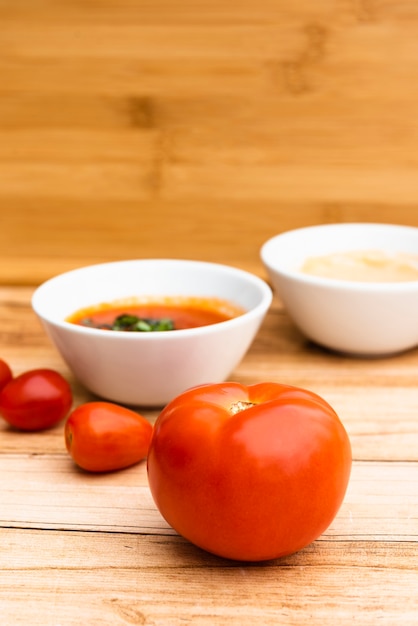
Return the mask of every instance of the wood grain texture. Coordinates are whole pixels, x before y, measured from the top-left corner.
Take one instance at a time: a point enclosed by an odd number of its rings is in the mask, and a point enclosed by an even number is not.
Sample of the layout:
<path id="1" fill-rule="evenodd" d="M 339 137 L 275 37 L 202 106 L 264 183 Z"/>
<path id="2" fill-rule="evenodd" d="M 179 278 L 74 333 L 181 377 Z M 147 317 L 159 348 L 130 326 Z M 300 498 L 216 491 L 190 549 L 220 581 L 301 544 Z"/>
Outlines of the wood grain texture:
<path id="1" fill-rule="evenodd" d="M 75 0 L 1 0 L 0 5 L 0 281 L 7 284 L 31 284 L 73 267 L 103 260 L 153 256 L 191 257 L 233 263 L 260 272 L 259 247 L 272 234 L 303 225 L 336 221 L 382 221 L 418 225 L 418 131 L 414 120 L 418 96 L 416 64 L 418 13 L 411 2 L 396 3 L 351 0 L 307 2 L 241 0 L 231 6 L 205 0 L 173 4 L 167 0 L 81 3 Z M 245 238 L 246 246 L 236 247 L 236 238 Z"/>
<path id="2" fill-rule="evenodd" d="M 148 538 L 137 535 L 86 533 L 44 532 L 42 544 L 37 544 L 38 532 L 23 530 L 18 533 L 7 531 L 3 537 L 16 552 L 15 565 L 10 568 L 10 560 L 0 572 L 2 612 L 4 623 L 33 623 L 34 615 L 41 615 L 44 626 L 76 623 L 113 625 L 145 624 L 178 626 L 184 624 L 230 624 L 250 626 L 255 623 L 305 625 L 309 623 L 334 626 L 336 617 L 343 626 L 350 624 L 354 614 L 361 616 L 361 623 L 370 626 L 380 623 L 393 626 L 402 623 L 411 625 L 416 622 L 417 608 L 416 599 L 408 596 L 406 590 L 414 588 L 416 581 L 416 552 L 411 544 L 383 542 L 359 544 L 325 541 L 316 543 L 299 554 L 285 559 L 280 569 L 271 564 L 251 566 L 222 561 L 201 553 L 180 539 Z M 41 565 L 34 544 L 40 547 L 44 556 Z"/>

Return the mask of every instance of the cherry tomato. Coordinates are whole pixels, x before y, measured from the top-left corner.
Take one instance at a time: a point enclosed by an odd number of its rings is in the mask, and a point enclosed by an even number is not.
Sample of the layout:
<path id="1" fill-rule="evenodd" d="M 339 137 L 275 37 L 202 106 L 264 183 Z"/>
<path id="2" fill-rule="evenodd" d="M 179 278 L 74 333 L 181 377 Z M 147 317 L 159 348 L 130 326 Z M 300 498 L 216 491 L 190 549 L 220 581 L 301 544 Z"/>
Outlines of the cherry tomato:
<path id="1" fill-rule="evenodd" d="M 195 387 L 178 396 L 163 409 L 157 419 L 147 461 L 149 484 L 155 502 L 163 517 L 180 534 L 198 546 L 222 557 L 245 561 L 268 560 L 296 552 L 310 543 L 326 530 L 336 515 L 343 500 L 349 480 L 352 462 L 350 441 L 344 427 L 335 412 L 325 400 L 310 391 L 275 383 L 264 383 L 247 386 L 232 382 Z"/>
<path id="2" fill-rule="evenodd" d="M 108 402 L 88 402 L 76 408 L 68 417 L 65 427 L 65 440 L 67 449 L 77 465 L 86 470 L 93 472 L 103 472 L 121 469 L 137 463 L 146 457 L 154 428 L 143 416 L 130 409 Z"/>
<path id="3" fill-rule="evenodd" d="M 0 415 L 11 425 L 21 430 L 28 431 L 36 431 L 45 429 L 53 426 L 66 416 L 72 406 L 72 393 L 70 385 L 58 372 L 48 369 L 33 369 L 13 378 L 4 386 L 0 393 Z"/>
<path id="4" fill-rule="evenodd" d="M 0 391 L 12 378 L 13 377 L 11 369 L 7 363 L 4 360 L 0 359 Z"/>

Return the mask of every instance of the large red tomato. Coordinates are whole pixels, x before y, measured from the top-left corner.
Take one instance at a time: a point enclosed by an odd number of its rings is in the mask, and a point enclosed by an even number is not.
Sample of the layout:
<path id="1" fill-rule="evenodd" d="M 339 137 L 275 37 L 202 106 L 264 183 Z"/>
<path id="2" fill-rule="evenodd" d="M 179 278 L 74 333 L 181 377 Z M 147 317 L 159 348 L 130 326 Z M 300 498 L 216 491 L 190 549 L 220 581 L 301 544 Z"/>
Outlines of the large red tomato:
<path id="1" fill-rule="evenodd" d="M 349 438 L 336 413 L 324 399 L 304 389 L 273 383 L 265 383 L 248 386 L 230 382 L 193 388 L 178 396 L 163 409 L 156 422 L 147 462 L 150 489 L 156 504 L 162 515 L 177 532 L 201 548 L 223 557 L 247 561 L 268 560 L 296 552 L 313 541 L 326 530 L 336 515 L 344 498 L 349 479 L 352 459 Z"/>
<path id="2" fill-rule="evenodd" d="M 77 407 L 68 417 L 65 427 L 65 441 L 67 449 L 76 464 L 87 471 L 96 472 L 105 472 L 121 469 L 137 463 L 146 457 L 152 436 L 153 426 L 143 416 L 128 408 L 109 402 L 98 401 L 83 404 Z"/>
<path id="3" fill-rule="evenodd" d="M 66 416 L 71 407 L 73 399 L 71 387 L 61 374 L 53 370 L 47 369 L 35 369 L 22 373 L 9 381 L 0 392 L 0 415 L 13 426 L 23 431 L 34 431 L 46 429 L 54 425 Z"/>

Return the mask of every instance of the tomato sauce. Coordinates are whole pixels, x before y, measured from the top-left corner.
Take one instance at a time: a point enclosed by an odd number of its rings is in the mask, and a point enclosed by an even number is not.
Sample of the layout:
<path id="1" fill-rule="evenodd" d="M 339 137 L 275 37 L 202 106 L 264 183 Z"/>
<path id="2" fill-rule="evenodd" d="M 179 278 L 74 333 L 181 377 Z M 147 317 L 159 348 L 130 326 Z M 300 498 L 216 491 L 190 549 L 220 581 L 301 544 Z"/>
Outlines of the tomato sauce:
<path id="1" fill-rule="evenodd" d="M 210 325 L 228 320 L 243 314 L 245 310 L 230 302 L 216 298 L 178 297 L 172 298 L 167 297 L 157 300 L 149 298 L 139 300 L 132 299 L 110 303 L 104 303 L 78 310 L 65 320 L 72 323 L 93 328 L 111 330 L 123 330 L 111 327 L 118 317 L 127 315 L 136 317 L 142 320 L 151 320 L 155 321 L 168 320 L 172 321 L 172 330 L 187 329 Z M 128 328 L 124 330 L 132 330 Z"/>

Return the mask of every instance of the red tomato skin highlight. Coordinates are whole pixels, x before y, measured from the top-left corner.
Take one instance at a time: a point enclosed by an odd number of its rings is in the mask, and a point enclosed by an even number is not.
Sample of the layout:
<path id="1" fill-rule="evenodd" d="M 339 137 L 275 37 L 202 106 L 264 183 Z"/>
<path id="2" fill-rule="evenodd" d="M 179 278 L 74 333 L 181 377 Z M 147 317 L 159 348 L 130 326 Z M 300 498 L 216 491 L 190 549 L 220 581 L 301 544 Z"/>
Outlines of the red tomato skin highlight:
<path id="1" fill-rule="evenodd" d="M 132 410 L 113 403 L 100 401 L 86 403 L 76 408 L 67 419 L 65 427 L 65 441 L 67 450 L 77 465 L 86 471 L 95 472 L 107 472 L 125 468 L 137 463 L 146 457 L 152 436 L 153 426 L 141 415 Z"/>
<path id="2" fill-rule="evenodd" d="M 246 561 L 262 561 L 281 557 L 298 551 L 316 539 L 328 528 L 341 506 L 349 480 L 352 460 L 349 438 L 334 410 L 321 398 L 308 391 L 275 383 L 264 383 L 247 387 L 236 383 L 221 383 L 192 389 L 170 402 L 161 413 L 156 422 L 147 462 L 150 489 L 158 509 L 169 524 L 180 534 L 201 548 L 225 558 Z M 250 403 L 249 407 L 231 416 L 230 407 L 238 402 Z"/>
<path id="3" fill-rule="evenodd" d="M 0 392 L 3 388 L 13 377 L 12 371 L 10 367 L 7 362 L 2 359 L 0 359 Z"/>
<path id="4" fill-rule="evenodd" d="M 0 415 L 12 426 L 23 431 L 35 431 L 47 429 L 55 425 L 67 415 L 72 405 L 73 399 L 71 387 L 61 374 L 51 369 L 43 368 L 27 371 L 11 379 L 3 388 L 0 393 Z"/>

